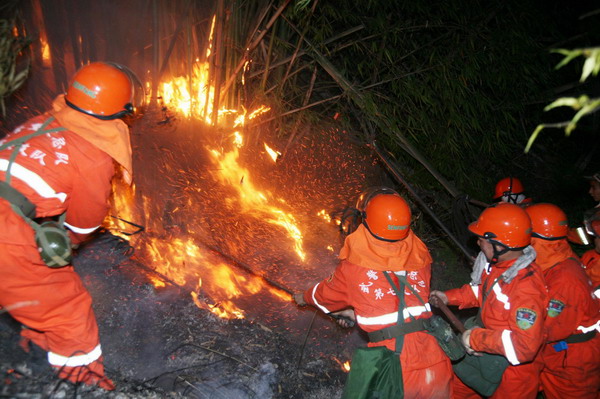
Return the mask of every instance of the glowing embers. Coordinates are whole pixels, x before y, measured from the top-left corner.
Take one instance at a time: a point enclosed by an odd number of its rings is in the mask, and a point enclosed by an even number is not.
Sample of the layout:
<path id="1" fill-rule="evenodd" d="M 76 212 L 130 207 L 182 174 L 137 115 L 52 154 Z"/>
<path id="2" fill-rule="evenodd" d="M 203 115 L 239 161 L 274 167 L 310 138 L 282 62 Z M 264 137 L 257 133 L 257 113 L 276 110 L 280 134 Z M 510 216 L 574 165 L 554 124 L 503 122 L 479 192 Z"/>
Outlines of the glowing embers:
<path id="1" fill-rule="evenodd" d="M 272 194 L 266 191 L 259 191 L 252 182 L 249 171 L 238 163 L 239 155 L 239 149 L 235 148 L 228 152 L 221 152 L 215 149 L 209 150 L 213 160 L 218 167 L 213 173 L 220 182 L 236 189 L 239 195 L 238 198 L 243 212 L 249 214 L 255 215 L 270 223 L 283 227 L 287 232 L 289 237 L 293 239 L 294 243 L 294 250 L 298 256 L 303 262 L 306 258 L 306 254 L 303 248 L 303 236 L 297 225 L 297 222 L 294 216 L 271 204 L 270 202 L 275 202 L 286 203 L 283 199 L 273 197 Z"/>
<path id="2" fill-rule="evenodd" d="M 343 371 L 348 372 L 349 372 L 351 368 L 350 361 L 347 361 L 343 362 L 334 356 L 332 358 L 335 362 L 339 364 Z"/>

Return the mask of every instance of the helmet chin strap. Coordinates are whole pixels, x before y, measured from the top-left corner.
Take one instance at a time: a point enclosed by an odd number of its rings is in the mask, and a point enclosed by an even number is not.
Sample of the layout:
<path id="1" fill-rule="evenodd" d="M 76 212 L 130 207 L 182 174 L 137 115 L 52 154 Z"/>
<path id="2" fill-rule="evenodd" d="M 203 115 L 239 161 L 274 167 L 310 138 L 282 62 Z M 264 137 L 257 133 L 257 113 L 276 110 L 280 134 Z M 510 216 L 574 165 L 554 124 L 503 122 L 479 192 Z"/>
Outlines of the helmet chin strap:
<path id="1" fill-rule="evenodd" d="M 490 259 L 486 256 L 487 261 L 489 262 L 488 269 L 488 274 L 491 270 L 492 266 L 498 262 L 499 261 L 499 257 L 511 250 L 506 246 L 496 241 L 489 239 L 488 238 L 488 242 L 492 245 L 493 251 L 492 259 Z"/>

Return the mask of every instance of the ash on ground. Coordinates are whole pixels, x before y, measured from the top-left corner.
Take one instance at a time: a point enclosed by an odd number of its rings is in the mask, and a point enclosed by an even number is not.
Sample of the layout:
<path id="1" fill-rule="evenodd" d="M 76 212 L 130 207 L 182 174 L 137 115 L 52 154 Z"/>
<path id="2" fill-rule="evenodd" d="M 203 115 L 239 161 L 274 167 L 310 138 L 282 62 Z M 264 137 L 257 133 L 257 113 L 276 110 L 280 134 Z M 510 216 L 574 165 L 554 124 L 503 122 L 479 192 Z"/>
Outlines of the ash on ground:
<path id="1" fill-rule="evenodd" d="M 74 265 L 94 300 L 94 308 L 99 326 L 107 374 L 117 384 L 117 390 L 110 392 L 82 385 L 78 386 L 57 380 L 47 362 L 45 352 L 36 348 L 27 354 L 18 346 L 20 325 L 6 314 L 0 315 L 0 351 L 3 355 L 0 361 L 1 397 L 28 398 L 94 397 L 105 398 L 330 398 L 339 397 L 347 374 L 341 368 L 341 362 L 349 360 L 353 349 L 363 343 L 357 331 L 340 329 L 332 320 L 317 314 L 311 309 L 298 309 L 292 304 L 285 305 L 291 317 L 287 328 L 271 328 L 269 320 L 245 319 L 224 320 L 196 306 L 185 287 L 169 285 L 158 290 L 150 283 L 148 269 L 130 257 L 130 250 L 120 239 L 105 232 L 81 249 L 75 258 Z"/>

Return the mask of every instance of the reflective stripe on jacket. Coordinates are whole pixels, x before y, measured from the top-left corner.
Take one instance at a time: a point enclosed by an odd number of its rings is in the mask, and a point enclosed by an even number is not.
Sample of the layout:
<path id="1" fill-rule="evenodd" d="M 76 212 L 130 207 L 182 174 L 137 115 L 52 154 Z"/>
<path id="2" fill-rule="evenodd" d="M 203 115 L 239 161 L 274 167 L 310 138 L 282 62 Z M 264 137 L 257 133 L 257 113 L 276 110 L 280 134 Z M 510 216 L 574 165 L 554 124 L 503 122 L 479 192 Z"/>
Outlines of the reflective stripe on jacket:
<path id="1" fill-rule="evenodd" d="M 396 324 L 398 315 L 398 300 L 394 291 L 385 277 L 382 271 L 371 270 L 342 260 L 331 276 L 304 292 L 304 298 L 307 303 L 315 306 L 327 313 L 336 311 L 352 306 L 355 312 L 358 325 L 365 331 L 372 332 Z M 434 337 L 424 332 L 415 332 L 405 336 L 404 345 L 401 357 L 403 370 L 423 369 L 443 361 L 448 361 L 447 357 L 439 347 Z M 394 272 L 406 276 L 408 282 L 425 302 L 429 296 L 430 288 L 429 284 L 431 272 L 430 265 L 426 265 L 415 271 L 404 271 Z M 406 307 L 404 311 L 405 322 L 411 322 L 410 314 L 417 319 L 431 316 L 430 308 L 428 304 L 424 306 L 409 289 L 404 288 Z M 395 339 L 391 339 L 369 344 L 369 346 L 379 346 L 384 345 L 391 350 L 395 350 Z M 393 272 L 388 272 L 394 281 L 398 284 Z"/>
<path id="2" fill-rule="evenodd" d="M 66 211 L 66 225 L 75 233 L 80 234 L 73 237 L 76 244 L 100 226 L 108 210 L 108 199 L 111 188 L 111 179 L 115 171 L 112 158 L 73 132 L 67 131 L 59 131 L 34 137 L 23 144 L 11 167 L 11 185 L 36 205 L 36 217 L 47 217 L 59 215 Z M 0 142 L 0 144 L 36 131 L 49 116 L 42 115 L 32 119 L 18 127 Z M 10 229 L 3 229 L 0 233 L 0 241 L 17 244 L 28 244 L 31 234 L 25 231 L 21 232 Z M 6 180 L 6 171 L 12 151 L 12 146 L 0 152 L 0 179 Z M 47 129 L 61 126 L 57 122 L 53 121 Z"/>
<path id="3" fill-rule="evenodd" d="M 541 270 L 535 263 L 519 271 L 518 275 L 508 285 L 501 279 L 495 284 L 485 301 L 481 315 L 485 328 L 479 328 L 472 331 L 470 339 L 471 346 L 474 350 L 504 355 L 512 365 L 516 365 L 533 360 L 540 347 L 545 341 L 544 325 L 548 296 Z M 469 283 L 459 288 L 446 291 L 450 305 L 458 305 L 460 309 L 482 306 L 482 297 L 501 274 L 513 264 L 515 260 L 495 264 L 489 272 L 484 271 L 482 278 L 482 283 L 476 290 Z"/>

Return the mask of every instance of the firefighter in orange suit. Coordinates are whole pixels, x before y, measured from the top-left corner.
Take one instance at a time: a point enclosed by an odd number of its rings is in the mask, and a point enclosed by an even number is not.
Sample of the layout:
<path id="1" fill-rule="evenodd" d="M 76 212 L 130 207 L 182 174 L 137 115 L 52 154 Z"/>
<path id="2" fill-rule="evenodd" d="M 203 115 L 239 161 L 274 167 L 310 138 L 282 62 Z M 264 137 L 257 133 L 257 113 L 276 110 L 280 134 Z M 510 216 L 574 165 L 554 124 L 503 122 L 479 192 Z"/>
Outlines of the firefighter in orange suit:
<path id="1" fill-rule="evenodd" d="M 50 132 L 30 138 L 15 151 L 11 146 L 0 152 L 0 181 L 5 183 L 9 177 L 11 187 L 36 207 L 31 219 L 52 218 L 64 214 L 71 241 L 75 245 L 83 241 L 100 226 L 108 210 L 108 199 L 111 189 L 111 180 L 115 174 L 115 161 L 123 167 L 123 177 L 131 184 L 132 160 L 128 126 L 120 119 L 133 111 L 135 76 L 130 70 L 117 64 L 96 62 L 83 67 L 74 75 L 65 95 L 60 95 L 54 100 L 51 110 L 22 124 L 0 141 L 0 145 L 44 129 Z M 98 328 L 92 308 L 92 299 L 72 266 L 53 268 L 47 266 L 38 249 L 32 227 L 13 209 L 9 200 L 0 197 L 0 305 L 9 311 L 14 318 L 23 324 L 21 346 L 28 351 L 31 341 L 48 352 L 48 361 L 57 371 L 60 378 L 102 387 L 106 389 L 114 389 L 113 382 L 104 376 L 102 349 L 99 341 Z"/>
<path id="2" fill-rule="evenodd" d="M 431 295 L 449 305 L 458 305 L 459 309 L 480 307 L 482 323 L 486 327 L 469 329 L 462 336 L 463 343 L 469 352 L 485 352 L 505 356 L 509 362 L 500 384 L 492 396 L 494 398 L 535 398 L 537 394 L 540 366 L 533 361 L 545 341 L 544 323 L 548 298 L 542 273 L 535 261 L 535 250 L 530 246 L 531 234 L 531 224 L 529 216 L 520 206 L 507 203 L 499 203 L 484 210 L 477 221 L 469 225 L 469 230 L 478 236 L 478 241 L 481 251 L 474 263 L 471 283 L 445 292 L 433 291 Z M 476 398 L 480 397 L 475 391 L 465 385 L 458 377 L 454 379 L 454 395 L 458 398 Z"/>
<path id="3" fill-rule="evenodd" d="M 523 207 L 530 205 L 532 203 L 532 199 L 528 197 L 524 194 L 524 187 L 521 181 L 515 177 L 507 177 L 498 181 L 495 187 L 493 200 L 497 202 L 505 202 L 519 205 Z"/>
<path id="4" fill-rule="evenodd" d="M 548 315 L 545 325 L 547 336 L 540 358 L 543 364 L 541 376 L 541 385 L 546 398 L 564 399 L 569 398 L 597 398 L 600 387 L 600 324 L 600 303 L 593 295 L 590 281 L 566 239 L 568 228 L 566 215 L 560 208 L 552 204 L 540 203 L 526 209 L 532 221 L 532 245 L 537 253 L 536 262 L 543 271 L 549 293 Z"/>
<path id="5" fill-rule="evenodd" d="M 581 260 L 586 273 L 591 280 L 595 296 L 600 300 L 600 220 L 597 215 L 593 220 L 587 220 L 585 223 L 587 232 L 593 237 L 594 248 L 587 251 L 582 255 Z"/>
<path id="6" fill-rule="evenodd" d="M 300 305 L 311 304 L 326 313 L 339 311 L 349 307 L 353 307 L 358 326 L 367 332 L 373 332 L 396 324 L 398 317 L 398 298 L 382 272 L 387 271 L 396 285 L 400 286 L 396 275 L 404 276 L 417 294 L 426 302 L 429 295 L 432 259 L 426 246 L 410 229 L 411 211 L 405 200 L 391 189 L 382 189 L 371 194 L 365 201 L 363 222 L 358 229 L 347 237 L 339 256 L 341 262 L 330 277 L 307 290 L 294 296 L 295 301 Z M 405 393 L 405 398 L 447 398 L 451 396 L 451 385 L 452 373 L 450 361 L 432 336 L 422 330 L 404 335 L 404 344 L 400 357 Z M 404 288 L 406 305 L 403 311 L 403 316 L 407 323 L 412 320 L 410 315 L 417 319 L 426 318 L 432 315 L 429 303 L 424 304 L 409 288 Z M 396 338 L 375 342 L 369 342 L 369 346 L 384 346 L 394 351 Z"/>

